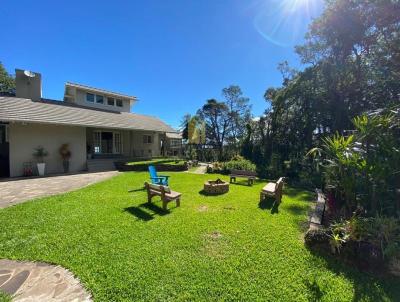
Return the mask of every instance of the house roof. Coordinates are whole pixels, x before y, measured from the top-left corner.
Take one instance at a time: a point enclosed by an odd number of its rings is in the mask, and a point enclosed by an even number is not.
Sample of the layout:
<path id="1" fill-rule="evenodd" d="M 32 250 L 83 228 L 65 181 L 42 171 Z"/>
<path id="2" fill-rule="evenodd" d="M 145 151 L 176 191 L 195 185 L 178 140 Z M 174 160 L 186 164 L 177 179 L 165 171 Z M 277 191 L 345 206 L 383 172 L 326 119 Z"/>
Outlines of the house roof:
<path id="1" fill-rule="evenodd" d="M 77 126 L 96 127 L 116 129 L 144 130 L 162 132 L 174 132 L 174 129 L 156 117 L 125 112 L 117 112 L 99 109 L 95 109 L 82 106 L 75 104 L 52 100 L 44 99 L 40 101 L 33 101 L 29 99 L 10 97 L 0 97 L 0 121 L 13 122 L 26 122 Z"/>
<path id="2" fill-rule="evenodd" d="M 181 133 L 177 132 L 167 132 L 166 135 L 167 138 L 174 139 L 182 139 L 182 137 Z"/>
<path id="3" fill-rule="evenodd" d="M 66 82 L 65 86 L 68 87 L 72 87 L 95 93 L 103 94 L 119 98 L 127 98 L 131 100 L 131 102 L 136 101 L 137 101 L 137 97 L 133 96 L 130 96 L 114 92 L 89 86 L 81 84 L 69 82 Z"/>

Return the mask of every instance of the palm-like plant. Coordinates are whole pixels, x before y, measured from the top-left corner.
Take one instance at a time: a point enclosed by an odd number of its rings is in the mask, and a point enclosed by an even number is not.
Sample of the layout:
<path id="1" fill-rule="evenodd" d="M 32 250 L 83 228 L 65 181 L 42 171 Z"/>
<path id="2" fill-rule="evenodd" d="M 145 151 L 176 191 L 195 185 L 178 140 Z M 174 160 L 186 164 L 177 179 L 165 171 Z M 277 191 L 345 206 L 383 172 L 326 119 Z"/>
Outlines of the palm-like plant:
<path id="1" fill-rule="evenodd" d="M 368 115 L 363 115 L 354 119 L 353 123 L 356 129 L 353 135 L 345 136 L 337 134 L 331 137 L 324 138 L 321 148 L 312 148 L 307 154 L 314 157 L 317 167 L 323 167 L 325 183 L 334 189 L 339 199 L 343 201 L 347 215 L 351 214 L 358 206 L 362 206 L 370 215 L 385 212 L 393 214 L 396 187 L 399 183 L 400 169 L 400 155 L 399 110 L 388 112 L 378 112 Z M 400 209 L 398 204 L 396 210 Z"/>

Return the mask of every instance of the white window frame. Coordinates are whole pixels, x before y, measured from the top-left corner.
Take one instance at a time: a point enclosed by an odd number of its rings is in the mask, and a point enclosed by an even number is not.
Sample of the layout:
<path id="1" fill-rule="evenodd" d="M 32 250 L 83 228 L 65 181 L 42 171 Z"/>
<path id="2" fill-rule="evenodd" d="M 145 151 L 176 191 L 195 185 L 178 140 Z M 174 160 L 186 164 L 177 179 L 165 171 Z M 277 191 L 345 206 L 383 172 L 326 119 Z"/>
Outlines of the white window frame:
<path id="1" fill-rule="evenodd" d="M 94 154 L 123 154 L 123 136 L 121 132 L 117 131 L 110 131 L 94 130 L 93 133 L 93 150 Z M 111 132 L 113 135 L 113 148 L 112 153 L 103 153 L 102 146 L 102 141 L 101 137 L 103 132 Z"/>
<path id="2" fill-rule="evenodd" d="M 96 104 L 100 104 L 104 105 L 104 101 L 105 97 L 102 95 L 97 95 L 96 93 L 95 98 L 95 102 Z M 98 100 L 98 98 L 102 97 L 100 98 L 102 98 L 102 102 L 100 103 Z"/>
<path id="3" fill-rule="evenodd" d="M 107 104 L 108 106 L 114 106 L 112 107 L 116 106 L 116 99 L 112 97 L 107 97 Z M 113 102 L 113 104 L 111 105 L 108 103 L 109 100 L 112 100 Z"/>
<path id="4" fill-rule="evenodd" d="M 85 99 L 86 102 L 91 103 L 95 103 L 96 101 L 96 95 L 92 93 L 86 92 Z M 93 95 L 93 102 L 88 100 L 88 95 Z"/>
<path id="5" fill-rule="evenodd" d="M 118 107 L 122 108 L 123 106 L 123 100 L 121 99 L 115 99 L 115 106 Z M 121 106 L 118 105 L 119 100 L 121 102 Z"/>

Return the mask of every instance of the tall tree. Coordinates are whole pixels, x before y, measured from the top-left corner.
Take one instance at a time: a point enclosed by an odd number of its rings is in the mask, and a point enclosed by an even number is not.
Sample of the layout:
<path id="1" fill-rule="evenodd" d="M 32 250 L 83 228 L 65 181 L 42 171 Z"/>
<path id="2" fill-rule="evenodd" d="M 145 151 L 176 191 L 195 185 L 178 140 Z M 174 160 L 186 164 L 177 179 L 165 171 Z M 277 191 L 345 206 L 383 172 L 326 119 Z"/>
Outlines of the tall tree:
<path id="1" fill-rule="evenodd" d="M 225 100 L 225 103 L 229 111 L 229 139 L 232 144 L 237 144 L 239 139 L 245 134 L 245 130 L 243 126 L 250 120 L 251 112 L 250 114 L 251 108 L 249 104 L 249 98 L 243 96 L 242 89 L 236 85 L 232 85 L 222 90 L 222 94 Z"/>
<path id="2" fill-rule="evenodd" d="M 8 73 L 1 62 L 0 63 L 0 92 L 12 92 L 15 88 L 15 81 L 13 77 Z"/>
<path id="3" fill-rule="evenodd" d="M 206 130 L 206 135 L 207 143 L 211 144 L 218 148 L 219 152 L 219 158 L 222 159 L 223 155 L 223 146 L 225 145 L 227 136 L 230 130 L 230 118 L 229 110 L 227 106 L 224 102 L 219 102 L 214 99 L 209 99 L 206 103 L 198 112 L 198 116 L 205 122 Z"/>

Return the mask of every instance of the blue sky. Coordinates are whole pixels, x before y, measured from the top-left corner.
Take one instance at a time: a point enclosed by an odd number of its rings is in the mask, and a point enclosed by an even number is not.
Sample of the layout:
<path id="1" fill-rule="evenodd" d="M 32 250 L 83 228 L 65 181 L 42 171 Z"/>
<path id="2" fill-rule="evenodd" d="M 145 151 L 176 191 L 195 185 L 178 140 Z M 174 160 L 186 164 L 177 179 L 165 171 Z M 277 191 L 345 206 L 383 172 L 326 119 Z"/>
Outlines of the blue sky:
<path id="1" fill-rule="evenodd" d="M 266 88 L 281 85 L 281 76 L 276 68 L 278 63 L 287 60 L 292 66 L 300 68 L 298 57 L 294 54 L 294 45 L 301 43 L 310 20 L 321 12 L 322 0 L 210 0 L 82 1 L 19 1 L 3 0 L 0 7 L 0 25 L 2 29 L 0 52 L 0 59 L 10 73 L 19 68 L 40 72 L 43 79 L 43 97 L 62 99 L 65 81 L 71 81 L 136 96 L 140 99 L 133 108 L 134 112 L 155 115 L 177 128 L 184 113 L 194 113 L 209 98 L 221 99 L 221 90 L 232 84 L 239 85 L 250 99 L 255 117 L 261 114 L 267 106 L 263 98 Z"/>

